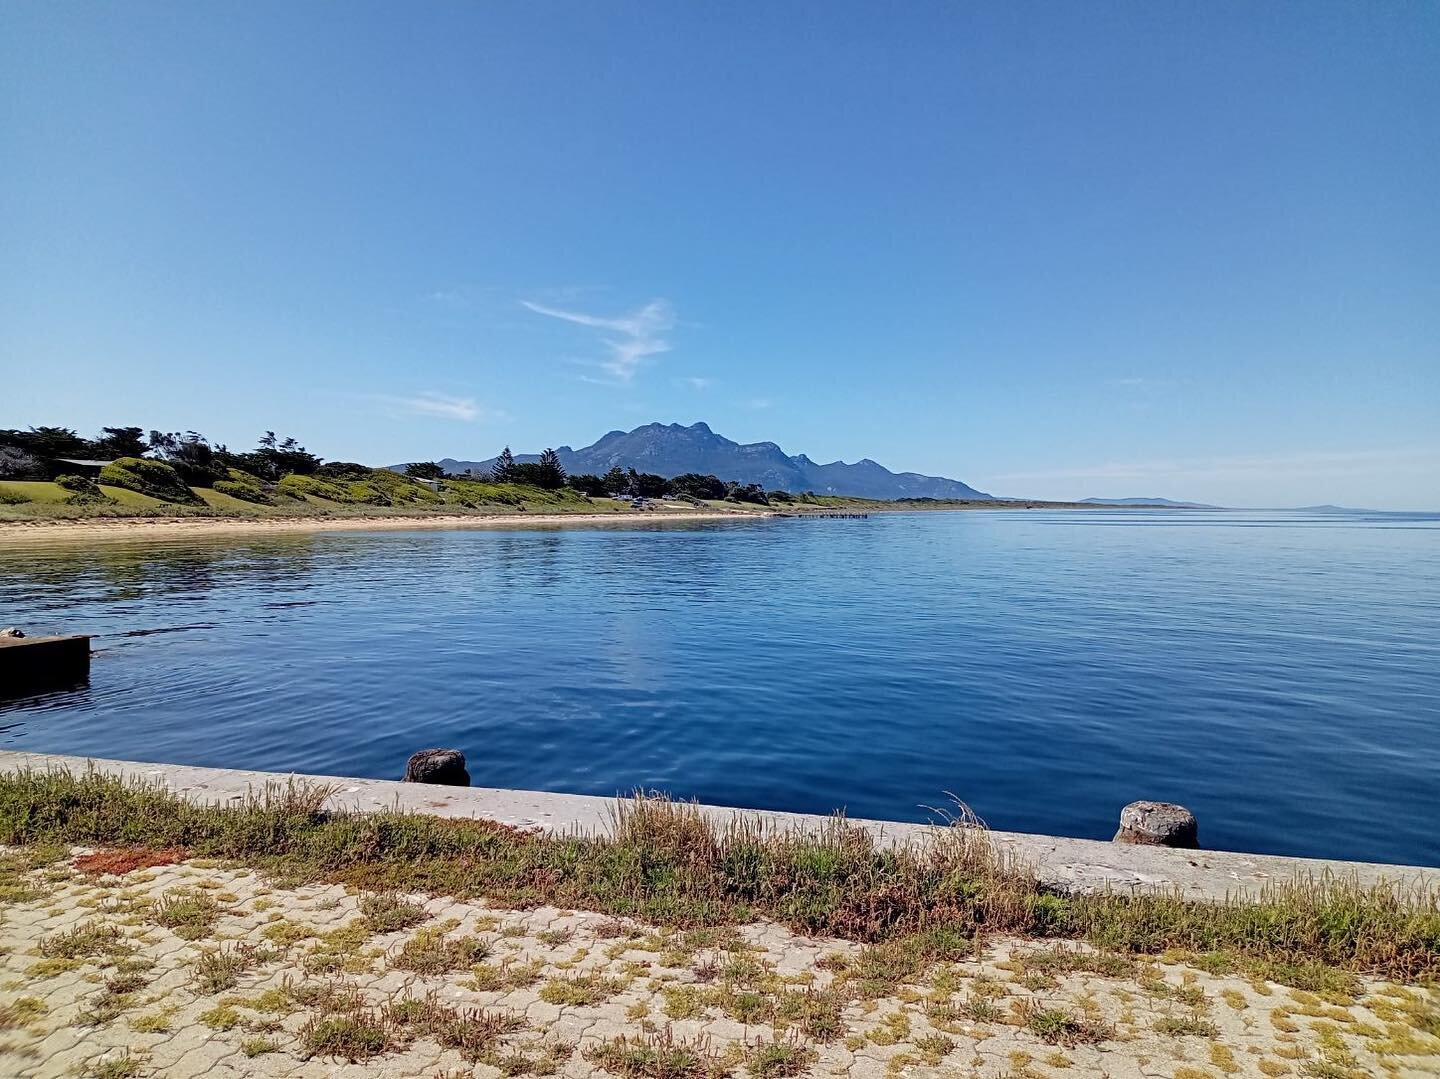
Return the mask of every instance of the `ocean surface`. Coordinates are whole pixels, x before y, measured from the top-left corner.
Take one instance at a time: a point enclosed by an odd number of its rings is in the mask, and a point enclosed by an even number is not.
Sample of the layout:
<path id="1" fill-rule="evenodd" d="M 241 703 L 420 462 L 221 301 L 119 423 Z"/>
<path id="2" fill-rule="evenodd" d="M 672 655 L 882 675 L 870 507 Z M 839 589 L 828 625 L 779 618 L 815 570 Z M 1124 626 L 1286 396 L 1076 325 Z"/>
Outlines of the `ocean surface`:
<path id="1" fill-rule="evenodd" d="M 409 752 L 434 745 L 464 749 L 475 784 L 610 795 L 643 787 L 728 805 L 924 821 L 959 797 L 994 828 L 1110 838 L 1123 804 L 1147 797 L 1191 806 L 1205 847 L 1440 865 L 1440 515 L 1137 511 L 1005 511 L 559 529 L 330 533 L 0 550 L 0 626 L 98 634 L 89 688 L 0 704 L 0 746 L 71 754 L 398 779 Z"/>

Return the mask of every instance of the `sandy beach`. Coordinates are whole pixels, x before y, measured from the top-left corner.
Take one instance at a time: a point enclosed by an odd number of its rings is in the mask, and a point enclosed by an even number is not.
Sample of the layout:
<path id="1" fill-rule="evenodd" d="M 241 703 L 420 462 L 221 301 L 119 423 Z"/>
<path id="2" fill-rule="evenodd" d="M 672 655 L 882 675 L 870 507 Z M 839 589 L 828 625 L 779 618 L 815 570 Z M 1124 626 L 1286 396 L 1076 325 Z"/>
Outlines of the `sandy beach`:
<path id="1" fill-rule="evenodd" d="M 774 514 L 745 511 L 713 511 L 669 510 L 627 513 L 563 513 L 451 514 L 431 516 L 316 516 L 233 518 L 216 517 L 45 519 L 0 521 L 0 545 L 11 547 L 27 544 L 114 541 L 160 540 L 225 535 L 262 535 L 297 532 L 441 529 L 469 529 L 574 525 L 609 525 L 624 526 L 669 521 L 693 521 L 767 517 Z"/>

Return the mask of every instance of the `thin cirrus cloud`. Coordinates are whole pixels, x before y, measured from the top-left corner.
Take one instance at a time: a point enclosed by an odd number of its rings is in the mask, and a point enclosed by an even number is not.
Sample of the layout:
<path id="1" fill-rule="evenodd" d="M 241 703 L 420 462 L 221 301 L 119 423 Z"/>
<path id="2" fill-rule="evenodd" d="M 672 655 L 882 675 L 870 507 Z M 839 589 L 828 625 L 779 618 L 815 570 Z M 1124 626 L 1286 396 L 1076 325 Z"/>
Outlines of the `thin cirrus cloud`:
<path id="1" fill-rule="evenodd" d="M 551 307 L 530 301 L 521 301 L 524 307 L 536 313 L 601 331 L 600 338 L 609 354 L 595 364 L 611 378 L 604 380 L 628 385 L 649 358 L 670 351 L 671 346 L 665 335 L 675 326 L 676 319 L 671 305 L 663 299 L 657 299 L 629 313 L 612 317 L 599 316 Z M 603 381 L 591 378 L 586 381 Z"/>
<path id="2" fill-rule="evenodd" d="M 500 413 L 484 408 L 474 398 L 452 396 L 432 391 L 422 391 L 409 396 L 385 395 L 373 395 L 373 399 L 391 408 L 410 415 L 431 417 L 463 422 L 472 422 L 483 416 L 490 418 L 498 417 Z"/>

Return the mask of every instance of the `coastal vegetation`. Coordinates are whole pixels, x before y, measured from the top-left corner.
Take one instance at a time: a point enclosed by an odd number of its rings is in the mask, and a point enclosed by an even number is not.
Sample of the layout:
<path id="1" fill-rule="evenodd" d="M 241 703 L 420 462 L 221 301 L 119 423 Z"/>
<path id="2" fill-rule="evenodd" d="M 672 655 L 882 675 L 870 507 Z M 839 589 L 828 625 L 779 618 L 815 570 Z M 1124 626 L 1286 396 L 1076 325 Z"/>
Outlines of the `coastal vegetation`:
<path id="1" fill-rule="evenodd" d="M 455 514 L 539 511 L 556 513 L 616 510 L 618 506 L 602 505 L 552 475 L 535 465 L 522 465 L 510 476 L 448 476 L 434 463 L 416 462 L 401 473 L 351 462 L 329 461 L 309 452 L 298 440 L 265 432 L 253 450 L 236 453 L 198 433 L 143 432 L 140 427 L 109 427 L 90 440 L 67 428 L 40 428 L 0 431 L 0 518 L 146 516 L 271 516 Z"/>
<path id="2" fill-rule="evenodd" d="M 437 462 L 416 461 L 397 470 L 322 459 L 294 438 L 265 432 L 251 451 L 234 451 L 195 432 L 147 432 L 137 426 L 116 426 L 86 439 L 70 428 L 32 427 L 26 430 L 0 430 L 0 519 L 123 517 L 252 517 L 477 515 L 522 512 L 566 513 L 630 511 L 637 500 L 665 500 L 673 510 L 700 509 L 800 512 L 946 508 L 973 505 L 1019 506 L 1039 503 L 973 502 L 927 499 L 888 501 L 776 490 L 695 472 L 670 477 L 615 467 L 602 474 L 567 475 L 556 450 L 546 450 L 537 461 L 517 462 L 507 446 L 484 471 L 449 473 Z"/>
<path id="3" fill-rule="evenodd" d="M 262 870 L 281 883 L 336 882 L 383 894 L 426 892 L 480 898 L 522 909 L 545 905 L 639 918 L 714 942 L 726 928 L 765 917 L 802 934 L 846 938 L 866 946 L 853 957 L 837 959 L 848 994 L 876 999 L 929 965 L 969 957 L 989 934 L 1089 943 L 1099 953 L 1058 951 L 1025 973 L 1039 982 L 1071 969 L 1120 969 L 1142 956 L 1183 955 L 1202 969 L 1285 984 L 1334 1002 L 1353 997 L 1361 974 L 1412 982 L 1440 977 L 1440 895 L 1362 887 L 1342 879 L 1294 881 L 1224 903 L 1191 901 L 1167 894 L 1063 894 L 1047 888 L 1027 869 L 1000 858 L 982 829 L 967 824 L 938 829 L 925 844 L 888 846 L 839 818 L 820 834 L 768 831 L 752 819 L 716 829 L 693 806 L 651 796 L 620 801 L 612 834 L 603 837 L 525 832 L 482 820 L 450 820 L 393 812 L 355 814 L 325 809 L 328 790 L 296 786 L 268 791 L 239 806 L 198 806 L 153 786 L 97 774 L 17 772 L 0 776 L 0 844 L 36 848 L 58 845 L 116 846 L 228 860 Z M 178 897 L 155 916 L 201 933 L 211 910 L 202 899 Z M 440 943 L 416 943 L 414 961 L 452 963 Z M 406 911 L 377 906 L 373 917 L 399 923 Z M 461 957 L 466 966 L 485 958 L 477 952 Z"/>

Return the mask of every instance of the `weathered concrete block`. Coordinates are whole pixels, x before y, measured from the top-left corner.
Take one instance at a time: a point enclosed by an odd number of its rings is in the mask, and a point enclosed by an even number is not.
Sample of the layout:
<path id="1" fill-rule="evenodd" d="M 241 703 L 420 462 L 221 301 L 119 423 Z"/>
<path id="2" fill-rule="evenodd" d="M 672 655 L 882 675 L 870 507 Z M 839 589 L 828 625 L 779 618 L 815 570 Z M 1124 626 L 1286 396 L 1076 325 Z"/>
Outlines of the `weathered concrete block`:
<path id="1" fill-rule="evenodd" d="M 1121 812 L 1119 829 L 1112 840 L 1118 843 L 1160 846 L 1192 849 L 1198 847 L 1198 825 L 1195 817 L 1188 809 L 1175 804 L 1151 801 L 1137 801 L 1126 806 Z"/>
<path id="2" fill-rule="evenodd" d="M 88 679 L 90 667 L 90 637 L 86 635 L 41 637 L 0 636 L 0 697 L 14 697 L 82 684 Z"/>
<path id="3" fill-rule="evenodd" d="M 409 782 L 457 786 L 469 786 L 471 782 L 463 752 L 452 749 L 435 748 L 422 750 L 412 754 L 408 760 L 403 780 Z"/>

